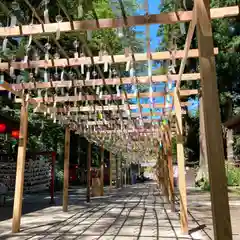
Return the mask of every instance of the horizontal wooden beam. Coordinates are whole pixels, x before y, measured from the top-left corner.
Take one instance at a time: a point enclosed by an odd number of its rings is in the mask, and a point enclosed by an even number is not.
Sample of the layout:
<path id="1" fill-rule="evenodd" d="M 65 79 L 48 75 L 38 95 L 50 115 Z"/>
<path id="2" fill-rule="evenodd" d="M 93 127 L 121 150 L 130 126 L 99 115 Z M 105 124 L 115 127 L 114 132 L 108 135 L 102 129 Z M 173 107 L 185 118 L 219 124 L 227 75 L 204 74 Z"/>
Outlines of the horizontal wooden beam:
<path id="1" fill-rule="evenodd" d="M 107 121 L 98 120 L 96 121 L 88 120 L 87 123 L 89 126 L 101 125 L 105 125 L 113 123 L 117 123 L 116 122 L 115 120 L 105 120 Z M 162 120 L 160 119 L 143 119 L 142 121 L 145 123 L 152 123 L 150 122 L 157 123 L 158 123 Z M 123 120 L 123 123 L 128 125 L 129 128 L 129 121 L 127 120 Z M 157 113 L 162 115 L 159 116 L 163 116 L 165 114 Z M 144 129 L 149 129 L 149 128 L 145 126 Z M 175 130 L 175 128 L 172 128 L 172 130 Z M 156 129 L 153 130 L 156 131 Z M 185 113 L 184 110 L 183 112 Z M 121 122 L 120 120 L 119 123 Z M 139 130 L 138 128 L 137 130 Z"/>
<path id="2" fill-rule="evenodd" d="M 70 81 L 69 80 L 63 81 L 41 82 L 34 82 L 15 84 L 14 84 L 9 85 L 15 90 L 20 90 L 27 89 L 31 90 L 36 89 L 42 89 L 59 88 L 78 87 L 89 86 L 93 87 L 94 86 L 111 85 L 132 84 L 149 84 L 149 77 L 145 76 L 141 77 L 133 78 L 129 77 L 121 78 L 117 78 L 105 79 L 105 82 L 101 79 L 82 80 L 78 80 Z M 155 83 L 166 82 L 170 80 L 175 81 L 179 78 L 177 74 L 172 74 L 174 75 L 162 75 L 152 76 L 152 83 Z M 191 73 L 189 74 L 183 74 L 182 79 L 183 80 L 185 81 L 196 80 L 200 79 L 200 74 L 198 73 Z M 0 87 L 0 90 L 6 89 Z"/>
<path id="3" fill-rule="evenodd" d="M 148 117 L 150 121 L 152 116 L 152 119 L 157 119 L 153 117 L 167 116 L 171 116 L 169 115 L 171 114 L 175 115 L 175 113 L 170 111 L 165 111 L 164 113 L 156 111 L 152 111 L 152 113 L 150 112 L 145 112 L 139 113 L 141 112 L 131 112 L 131 119 L 135 121 L 135 118 Z M 79 120 L 84 120 L 82 121 L 89 120 L 89 116 L 87 115 L 78 115 Z M 70 119 L 71 119 L 75 121 L 75 116 L 77 115 L 70 115 L 68 116 L 65 117 L 69 120 Z M 113 117 L 110 119 L 115 120 L 115 122 L 121 121 L 119 117 L 120 116 L 115 116 L 115 118 Z M 127 114 L 123 114 L 122 118 L 128 118 L 128 116 Z M 186 111 L 182 109 L 182 114 L 186 114 Z M 44 112 L 40 111 L 38 111 L 42 113 Z M 62 116 L 58 114 L 57 116 Z M 108 121 L 105 119 L 107 121 L 102 121 L 104 122 Z M 161 119 L 160 117 L 159 120 Z M 93 119 L 93 116 L 92 117 Z"/>
<path id="4" fill-rule="evenodd" d="M 143 113 L 137 112 L 131 112 L 131 119 L 135 120 L 135 118 L 148 117 L 156 117 L 165 116 L 169 116 L 170 114 L 169 112 L 165 112 L 165 113 L 153 111 L 152 113 L 150 112 L 141 112 Z M 88 115 L 78 115 L 78 119 L 82 121 L 84 121 L 89 120 L 89 119 Z M 75 116 L 76 115 L 69 115 L 68 117 L 67 115 L 65 121 L 74 120 L 76 123 Z M 121 119 L 117 116 L 116 115 L 115 122 Z M 123 117 L 126 118 L 128 117 L 126 113 L 126 115 L 123 114 Z M 45 113 L 41 110 L 37 111 L 40 113 Z M 105 126 L 106 124 L 107 119 L 106 121 L 102 121 Z M 183 111 L 183 114 L 187 113 L 186 112 L 185 110 L 181 110 Z M 59 114 L 57 114 L 57 116 L 62 116 Z M 115 118 L 110 118 L 113 119 Z"/>
<path id="5" fill-rule="evenodd" d="M 128 129 L 127 132 L 132 135 L 137 135 L 142 137 L 147 136 L 153 136 L 158 137 L 159 135 L 156 129 L 151 131 L 149 130 L 147 130 L 143 129 L 145 130 L 140 129 L 132 130 Z M 122 130 L 105 130 L 107 131 L 101 130 L 97 131 L 96 129 L 97 133 L 102 134 L 107 134 L 104 136 L 106 136 L 112 133 L 112 134 L 121 133 L 122 133 Z M 141 138 L 143 139 L 145 138 Z M 140 140 L 139 138 L 138 140 Z"/>
<path id="6" fill-rule="evenodd" d="M 96 112 L 109 111 L 117 111 L 118 109 L 123 110 L 127 110 L 128 108 L 127 106 L 123 105 L 119 105 L 119 107 L 115 105 L 110 105 L 104 106 L 97 105 L 93 106 L 88 106 L 72 107 L 68 108 L 67 111 L 70 112 L 93 112 L 98 111 Z M 165 108 L 165 104 L 164 104 L 157 103 L 152 105 L 150 104 L 140 104 L 141 109 L 142 108 L 149 109 L 153 107 L 155 109 Z M 60 113 L 64 113 L 66 110 L 67 109 L 62 108 L 50 108 L 51 112 L 56 113 L 54 112 Z M 131 110 L 138 109 L 140 105 L 136 104 L 129 104 L 129 106 Z M 183 102 L 181 103 L 182 107 L 189 106 L 189 102 Z M 170 103 L 169 108 L 173 107 L 172 106 Z"/>
<path id="7" fill-rule="evenodd" d="M 1 82 L 0 85 L 3 88 L 7 91 L 11 92 L 11 93 L 16 96 L 14 97 L 19 97 L 17 98 L 20 104 L 22 102 L 21 98 L 23 97 L 22 95 L 22 91 L 16 91 L 11 88 L 10 84 L 4 81 L 5 82 Z M 46 112 L 47 111 L 47 107 L 45 105 L 41 104 L 40 103 L 40 107 L 37 101 L 32 98 L 29 97 L 27 101 L 28 101 L 28 103 L 32 105 L 34 107 L 39 107 L 37 108 L 43 112 Z M 59 116 L 59 119 L 61 119 L 61 116 Z M 48 112 L 51 113 L 51 111 Z"/>
<path id="8" fill-rule="evenodd" d="M 12 62 L 11 65 L 8 62 L 4 62 L 0 63 L 0 71 L 4 71 L 9 70 L 10 67 L 11 66 L 15 69 L 23 69 L 42 68 L 67 67 L 71 66 L 90 65 L 92 64 L 92 59 L 89 57 L 81 57 L 79 58 L 70 58 L 68 59 L 64 58 L 45 61 L 47 60 L 45 60 L 29 61 L 28 63 L 20 62 Z M 152 59 L 153 60 L 167 60 L 172 58 L 168 50 L 164 52 L 155 52 L 151 53 Z M 99 59 L 98 55 L 93 57 L 94 61 L 94 64 L 103 64 L 106 62 L 112 63 L 112 59 L 110 55 L 108 56 L 104 56 L 103 59 Z M 130 61 L 132 59 L 130 55 L 130 57 L 125 57 L 125 55 L 114 55 L 114 63 L 122 63 Z M 147 61 L 147 54 L 145 53 L 135 53 L 134 58 L 136 62 L 141 61 Z M 188 58 L 194 58 L 199 57 L 199 54 L 198 49 L 191 49 L 188 53 Z M 175 54 L 175 59 L 182 59 L 184 56 L 184 51 L 182 50 L 178 50 Z M 214 54 L 217 55 L 218 53 L 218 48 L 214 48 Z"/>
<path id="9" fill-rule="evenodd" d="M 100 125 L 98 126 L 110 124 L 112 123 L 116 123 L 116 121 L 114 120 L 108 120 L 104 121 L 100 120 L 96 121 L 88 120 L 87 123 L 89 126 L 93 126 Z M 160 121 L 162 119 L 143 119 L 144 124 L 145 123 L 149 123 L 154 122 L 156 123 Z M 123 123 L 129 125 L 129 121 L 127 120 L 123 120 Z M 118 122 L 121 123 L 121 121 Z"/>
<path id="10" fill-rule="evenodd" d="M 150 15 L 146 16 L 129 16 L 125 19 L 121 18 L 113 19 L 108 19 L 88 20 L 68 22 L 55 23 L 43 24 L 24 25 L 12 27 L 0 27 L 0 37 L 12 37 L 28 35 L 46 35 L 51 33 L 55 33 L 58 28 L 62 32 L 85 31 L 90 30 L 125 27 L 127 24 L 127 27 L 138 26 L 149 24 L 174 24 L 180 22 L 188 22 L 192 20 L 192 11 L 180 11 L 176 12 L 164 13 Z M 212 19 L 228 17 L 235 16 L 239 14 L 239 9 L 236 5 L 232 7 L 215 8 L 211 9 L 211 17 Z"/>
<path id="11" fill-rule="evenodd" d="M 111 95 L 103 95 L 101 99 L 97 96 L 92 95 L 78 96 L 63 96 L 47 97 L 40 97 L 32 98 L 35 102 L 40 103 L 44 103 L 63 102 L 61 103 L 68 102 L 73 102 L 84 101 L 89 100 L 87 101 L 104 100 L 118 100 L 125 99 L 125 95 L 121 94 L 123 95 L 118 96 L 115 94 Z M 181 97 L 182 96 L 189 96 L 198 94 L 198 90 L 194 89 L 190 90 L 180 90 Z M 166 93 L 162 92 L 153 92 L 151 95 L 153 98 L 158 97 L 164 97 Z M 149 92 L 142 92 L 144 93 L 139 93 L 139 98 L 147 98 L 151 97 Z M 127 99 L 136 99 L 136 95 L 134 94 L 127 94 Z M 16 103 L 20 103 L 22 99 L 16 98 L 15 101 Z M 171 96 L 173 96 L 173 93 L 170 93 Z"/>

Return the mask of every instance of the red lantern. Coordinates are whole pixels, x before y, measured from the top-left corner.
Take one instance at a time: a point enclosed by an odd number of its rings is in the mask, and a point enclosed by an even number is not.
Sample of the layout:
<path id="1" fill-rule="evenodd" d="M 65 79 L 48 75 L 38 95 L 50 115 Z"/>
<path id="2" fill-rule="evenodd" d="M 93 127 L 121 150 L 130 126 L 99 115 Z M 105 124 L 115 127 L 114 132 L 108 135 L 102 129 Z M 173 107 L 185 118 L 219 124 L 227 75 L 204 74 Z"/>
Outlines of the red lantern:
<path id="1" fill-rule="evenodd" d="M 12 137 L 16 139 L 20 138 L 19 137 L 19 130 L 13 130 L 11 134 Z"/>
<path id="2" fill-rule="evenodd" d="M 0 133 L 4 133 L 6 130 L 6 124 L 2 123 L 0 125 Z"/>

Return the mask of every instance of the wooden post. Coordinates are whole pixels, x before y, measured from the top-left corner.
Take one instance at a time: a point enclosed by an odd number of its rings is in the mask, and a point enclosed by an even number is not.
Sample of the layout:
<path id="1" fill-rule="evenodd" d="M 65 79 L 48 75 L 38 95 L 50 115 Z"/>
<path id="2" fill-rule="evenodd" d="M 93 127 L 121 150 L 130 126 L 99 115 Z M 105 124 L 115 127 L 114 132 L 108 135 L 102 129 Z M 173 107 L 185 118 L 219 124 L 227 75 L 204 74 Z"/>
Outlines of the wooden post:
<path id="1" fill-rule="evenodd" d="M 77 139 L 78 145 L 77 149 L 78 163 L 79 167 L 80 166 L 81 158 L 80 160 L 81 156 L 81 139 L 80 135 L 77 135 Z"/>
<path id="2" fill-rule="evenodd" d="M 160 169 L 160 181 L 162 193 L 165 197 L 165 192 L 166 188 L 165 190 L 164 175 L 164 158 L 163 149 L 163 145 L 162 147 L 159 151 L 159 155 L 160 159 L 159 163 Z"/>
<path id="3" fill-rule="evenodd" d="M 116 189 L 119 188 L 119 164 L 118 155 L 115 156 L 116 162 Z"/>
<path id="4" fill-rule="evenodd" d="M 198 0 L 196 2 L 198 22 L 197 23 L 197 33 L 199 53 L 200 72 L 201 76 L 202 93 L 204 112 L 204 117 L 206 141 L 207 152 L 210 184 L 211 188 L 211 194 L 214 235 L 214 239 L 219 240 L 232 240 L 232 232 L 228 198 L 227 183 L 225 168 L 225 163 L 223 143 L 220 113 L 220 107 L 217 86 L 215 62 L 213 51 L 213 45 L 212 30 L 210 18 L 210 4 L 209 0 Z"/>
<path id="5" fill-rule="evenodd" d="M 54 175 L 55 171 L 56 156 L 56 152 L 52 152 L 52 156 L 51 167 L 51 180 L 50 191 L 51 201 L 50 199 L 50 204 L 54 204 L 55 203 L 54 196 L 54 187 L 55 173 Z"/>
<path id="6" fill-rule="evenodd" d="M 128 161 L 125 161 L 125 165 L 124 178 L 124 184 L 126 188 L 129 183 L 129 168 L 127 162 Z"/>
<path id="7" fill-rule="evenodd" d="M 161 180 L 162 182 L 161 175 L 161 167 L 160 163 L 161 165 L 160 160 L 160 153 L 158 153 L 158 157 L 157 168 L 158 182 L 160 193 L 162 190 L 162 183 Z"/>
<path id="8" fill-rule="evenodd" d="M 130 178 L 129 182 L 131 186 L 133 183 L 133 179 L 132 174 L 133 176 L 132 169 L 132 163 L 130 163 L 130 167 L 129 172 Z"/>
<path id="9" fill-rule="evenodd" d="M 26 154 L 27 137 L 28 123 L 28 105 L 23 99 L 21 107 L 20 126 L 19 138 L 18 151 L 17 159 L 16 178 L 15 186 L 14 201 L 13 212 L 12 229 L 12 233 L 16 233 L 20 231 L 20 226 L 22 211 L 22 202 L 23 196 L 24 178 L 25 162 Z"/>
<path id="10" fill-rule="evenodd" d="M 168 190 L 169 186 L 168 170 L 168 166 L 167 149 L 167 145 L 166 140 L 164 134 L 163 135 L 162 143 L 163 145 L 162 153 L 163 161 L 163 183 L 164 193 L 166 200 L 166 202 L 169 202 L 169 194 Z"/>
<path id="11" fill-rule="evenodd" d="M 111 192 L 112 188 L 112 154 L 113 153 L 109 152 L 109 189 Z"/>
<path id="12" fill-rule="evenodd" d="M 120 186 L 122 189 L 123 185 L 123 170 L 122 161 L 122 157 L 120 157 Z"/>
<path id="13" fill-rule="evenodd" d="M 101 188 L 100 195 L 103 196 L 104 194 L 104 149 L 102 145 L 101 148 L 101 169 L 100 169 L 101 171 L 100 176 Z"/>
<path id="14" fill-rule="evenodd" d="M 180 100 L 180 96 L 179 91 L 175 88 L 174 95 L 174 104 L 176 115 L 176 126 L 177 134 L 176 138 L 177 142 L 177 159 L 178 165 L 179 183 L 180 203 L 180 220 L 182 233 L 187 234 L 188 232 L 188 228 L 187 207 L 187 199 L 186 188 L 185 167 L 184 149 L 183 144 L 183 134 L 182 117 Z"/>
<path id="15" fill-rule="evenodd" d="M 86 200 L 88 202 L 90 202 L 91 188 L 91 169 L 92 153 L 91 142 L 88 142 L 88 150 L 87 165 L 87 185 Z"/>
<path id="16" fill-rule="evenodd" d="M 67 126 L 65 130 L 65 140 L 64 157 L 64 179 L 63 196 L 63 211 L 66 212 L 68 211 L 68 198 L 69 180 L 69 164 L 70 146 L 70 128 Z"/>
<path id="17" fill-rule="evenodd" d="M 168 164 L 168 168 L 169 186 L 169 198 L 171 205 L 171 209 L 173 213 L 175 210 L 175 202 L 174 185 L 173 171 L 172 154 L 171 136 L 171 131 L 168 127 L 166 134 L 168 144 L 167 145 L 167 152 Z"/>

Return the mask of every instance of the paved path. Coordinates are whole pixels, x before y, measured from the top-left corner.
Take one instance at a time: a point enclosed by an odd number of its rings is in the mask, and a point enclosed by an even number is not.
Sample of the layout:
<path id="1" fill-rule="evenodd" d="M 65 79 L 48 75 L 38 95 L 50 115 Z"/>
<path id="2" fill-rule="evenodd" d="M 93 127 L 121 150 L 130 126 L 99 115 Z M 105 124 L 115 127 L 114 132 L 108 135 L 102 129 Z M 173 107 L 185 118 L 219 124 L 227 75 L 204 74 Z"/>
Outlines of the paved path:
<path id="1" fill-rule="evenodd" d="M 210 193 L 209 192 L 205 192 L 194 189 L 190 190 L 188 190 L 188 209 L 191 216 L 188 216 L 195 219 L 201 224 L 205 224 L 206 228 L 204 230 L 206 235 L 210 236 L 209 237 L 208 239 L 214 239 L 213 234 L 212 214 L 211 209 Z M 228 194 L 229 198 L 230 211 L 231 217 L 232 230 L 233 236 L 233 240 L 240 240 L 240 196 L 237 194 L 229 192 Z"/>
<path id="2" fill-rule="evenodd" d="M 70 200 L 69 213 L 63 213 L 60 206 L 52 206 L 26 214 L 22 218 L 22 229 L 21 233 L 14 235 L 10 234 L 11 224 L 11 220 L 0 221 L 0 230 L 5 232 L 0 235 L 0 239 L 24 240 L 29 239 L 82 239 L 91 240 L 95 239 L 104 240 L 149 240 L 159 239 L 163 240 L 174 239 L 210 239 L 203 235 L 203 233 L 196 232 L 191 236 L 181 236 L 180 231 L 179 217 L 177 213 L 171 213 L 168 204 L 165 204 L 162 198 L 159 194 L 155 184 L 138 184 L 116 191 L 101 198 L 96 198 L 89 204 L 77 199 L 83 197 L 84 192 L 80 191 L 71 194 Z M 190 218 L 189 222 L 190 230 L 195 228 L 199 225 Z"/>

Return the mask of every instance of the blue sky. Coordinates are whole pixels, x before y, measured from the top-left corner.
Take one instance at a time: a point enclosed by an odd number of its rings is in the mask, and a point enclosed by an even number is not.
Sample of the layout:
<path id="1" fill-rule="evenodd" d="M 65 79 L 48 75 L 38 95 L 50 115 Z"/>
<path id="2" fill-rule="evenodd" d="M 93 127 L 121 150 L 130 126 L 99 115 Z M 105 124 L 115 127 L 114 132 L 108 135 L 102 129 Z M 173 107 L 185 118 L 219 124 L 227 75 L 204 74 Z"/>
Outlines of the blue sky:
<path id="1" fill-rule="evenodd" d="M 161 38 L 159 37 L 157 37 L 157 33 L 159 25 L 155 24 L 156 25 L 150 25 L 150 29 L 151 47 L 151 51 L 154 52 L 155 52 L 157 47 L 159 44 L 161 40 Z M 160 13 L 159 7 L 160 3 L 160 1 L 153 0 L 149 0 L 149 14 L 156 14 Z M 191 111 L 195 111 L 198 106 L 198 102 L 197 102 L 194 100 L 190 100 L 190 104 L 189 109 Z M 165 84 L 159 84 L 152 87 L 154 92 L 160 91 L 164 91 Z M 156 98 L 152 100 L 156 103 L 163 103 L 164 99 L 163 97 L 156 97 Z M 146 27 L 144 26 L 137 26 L 136 29 L 137 31 L 146 32 Z M 150 99 L 140 99 L 140 103 L 150 103 Z M 135 14 L 140 15 L 144 15 L 145 13 L 146 12 L 141 9 Z M 143 109 L 143 112 L 148 112 L 151 110 L 149 109 Z M 144 0 L 140 0 L 139 2 L 143 4 Z M 133 98 L 133 103 L 136 103 L 136 99 L 134 100 Z M 143 35 L 144 39 L 146 36 L 144 33 Z M 148 73 L 144 73 L 145 76 Z M 134 91 L 134 86 L 132 90 Z M 158 117 L 153 117 L 156 118 Z"/>

